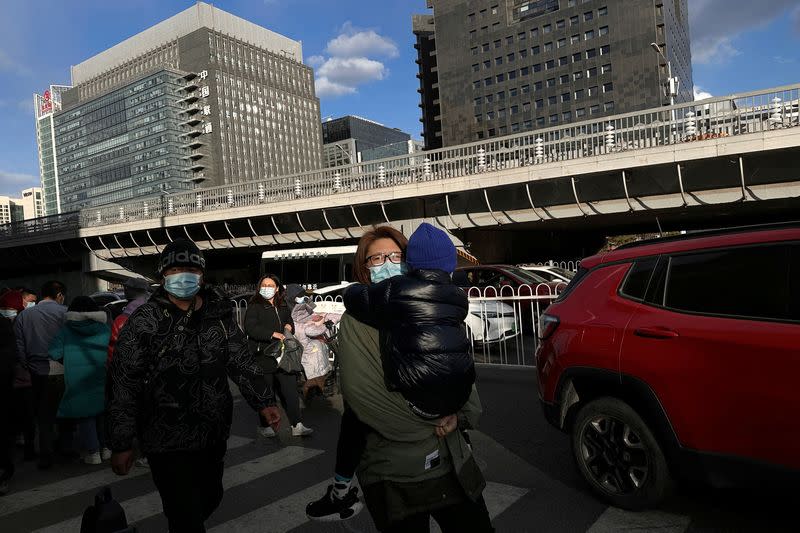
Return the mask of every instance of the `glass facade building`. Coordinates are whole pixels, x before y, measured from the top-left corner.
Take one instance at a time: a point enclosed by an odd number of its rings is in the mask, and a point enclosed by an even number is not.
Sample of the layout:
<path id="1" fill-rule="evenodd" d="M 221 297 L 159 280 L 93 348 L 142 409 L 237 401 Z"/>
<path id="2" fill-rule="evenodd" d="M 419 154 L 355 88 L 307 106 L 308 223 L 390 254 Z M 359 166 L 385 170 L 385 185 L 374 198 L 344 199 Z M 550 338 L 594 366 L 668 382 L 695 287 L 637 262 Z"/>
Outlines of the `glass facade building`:
<path id="1" fill-rule="evenodd" d="M 187 189 L 191 183 L 190 159 L 184 158 L 190 148 L 182 148 L 181 107 L 176 96 L 184 88 L 183 74 L 175 71 L 161 70 L 140 80 L 64 111 L 55 117 L 54 123 L 59 171 L 59 191 L 62 210 L 67 212 L 89 207 L 128 200 L 132 198 L 155 195 L 175 189 Z"/>
<path id="2" fill-rule="evenodd" d="M 425 0 L 433 14 L 414 16 L 412 23 L 418 57 L 423 130 L 426 149 L 459 144 L 609 115 L 631 112 L 670 104 L 664 89 L 668 77 L 667 58 L 681 85 L 675 103 L 693 100 L 693 89 L 687 0 Z M 651 47 L 652 42 L 657 44 L 663 56 Z"/>
<path id="3" fill-rule="evenodd" d="M 322 123 L 323 149 L 324 166 L 328 168 L 360 162 L 364 153 L 382 147 L 403 143 L 403 147 L 385 150 L 391 155 L 401 155 L 408 152 L 406 143 L 410 141 L 410 135 L 396 128 L 390 128 L 371 120 L 356 116 L 349 115 L 340 118 L 328 120 Z"/>
<path id="4" fill-rule="evenodd" d="M 56 158 L 56 151 L 53 118 L 54 113 L 61 109 L 62 101 L 62 93 L 68 90 L 70 86 L 52 85 L 42 95 L 34 94 L 34 104 L 40 176 L 44 203 L 42 216 L 60 213 L 58 173 Z"/>
<path id="5" fill-rule="evenodd" d="M 183 189 L 231 184 L 318 169 L 323 165 L 319 103 L 315 95 L 312 69 L 302 63 L 302 46 L 294 41 L 200 1 L 184 11 L 71 68 L 74 88 L 64 93 L 62 110 L 55 115 L 54 127 L 58 172 L 57 184 L 62 211 L 93 207 Z"/>

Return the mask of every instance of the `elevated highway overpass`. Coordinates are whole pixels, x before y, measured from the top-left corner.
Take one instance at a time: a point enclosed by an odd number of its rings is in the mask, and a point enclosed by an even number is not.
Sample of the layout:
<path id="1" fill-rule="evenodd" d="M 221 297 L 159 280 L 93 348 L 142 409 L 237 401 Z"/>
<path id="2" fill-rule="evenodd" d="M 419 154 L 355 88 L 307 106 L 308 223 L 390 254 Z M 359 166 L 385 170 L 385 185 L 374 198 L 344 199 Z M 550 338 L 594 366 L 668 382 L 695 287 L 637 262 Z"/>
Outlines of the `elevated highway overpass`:
<path id="1" fill-rule="evenodd" d="M 146 199 L 0 227 L 0 250 L 7 259 L 0 268 L 0 280 L 60 267 L 110 273 L 106 260 L 145 273 L 152 271 L 153 255 L 175 237 L 189 237 L 208 251 L 211 263 L 251 273 L 262 251 L 354 242 L 369 226 L 388 222 L 408 231 L 420 217 L 438 222 L 481 261 L 520 261 L 543 258 L 576 257 L 595 252 L 607 235 L 632 232 L 653 232 L 797 218 L 800 197 L 800 84 L 598 119 L 422 153 L 354 165 Z"/>

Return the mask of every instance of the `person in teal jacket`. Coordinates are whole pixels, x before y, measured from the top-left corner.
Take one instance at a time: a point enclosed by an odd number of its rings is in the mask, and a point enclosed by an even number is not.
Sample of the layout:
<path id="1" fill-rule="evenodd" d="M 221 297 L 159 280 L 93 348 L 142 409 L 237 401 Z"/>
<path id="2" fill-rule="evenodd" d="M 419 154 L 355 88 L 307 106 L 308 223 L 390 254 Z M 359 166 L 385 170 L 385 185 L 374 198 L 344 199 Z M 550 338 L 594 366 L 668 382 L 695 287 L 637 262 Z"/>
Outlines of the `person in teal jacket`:
<path id="1" fill-rule="evenodd" d="M 106 357 L 111 331 L 107 323 L 107 316 L 90 297 L 81 296 L 74 298 L 68 309 L 64 326 L 58 332 L 49 347 L 49 357 L 64 364 L 65 392 L 59 406 L 57 418 L 77 421 L 81 448 L 86 451 L 83 459 L 86 464 L 98 464 L 110 458 L 111 452 L 103 446 L 103 419 L 105 395 L 106 366 Z"/>

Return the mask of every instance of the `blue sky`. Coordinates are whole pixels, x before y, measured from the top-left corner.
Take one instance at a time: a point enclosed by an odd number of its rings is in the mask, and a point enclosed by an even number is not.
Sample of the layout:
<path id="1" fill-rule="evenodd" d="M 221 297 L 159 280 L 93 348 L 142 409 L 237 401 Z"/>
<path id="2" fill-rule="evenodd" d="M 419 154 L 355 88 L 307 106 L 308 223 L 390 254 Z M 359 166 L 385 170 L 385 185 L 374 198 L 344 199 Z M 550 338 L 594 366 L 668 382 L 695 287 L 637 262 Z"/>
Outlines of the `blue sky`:
<path id="1" fill-rule="evenodd" d="M 425 12 L 425 0 L 217 0 L 213 5 L 304 43 L 305 62 L 315 67 L 323 117 L 358 114 L 420 137 L 420 130 L 414 42 L 411 30 L 411 14 Z M 39 183 L 32 103 L 32 93 L 45 90 L 49 84 L 69 83 L 69 66 L 76 64 L 140 31 L 194 4 L 189 0 L 36 0 L 3 0 L 0 22 L 0 195 L 18 195 L 20 190 Z M 772 0 L 761 2 L 738 0 L 689 0 L 695 89 L 704 94 L 722 95 L 800 82 L 800 3 L 796 0 Z"/>

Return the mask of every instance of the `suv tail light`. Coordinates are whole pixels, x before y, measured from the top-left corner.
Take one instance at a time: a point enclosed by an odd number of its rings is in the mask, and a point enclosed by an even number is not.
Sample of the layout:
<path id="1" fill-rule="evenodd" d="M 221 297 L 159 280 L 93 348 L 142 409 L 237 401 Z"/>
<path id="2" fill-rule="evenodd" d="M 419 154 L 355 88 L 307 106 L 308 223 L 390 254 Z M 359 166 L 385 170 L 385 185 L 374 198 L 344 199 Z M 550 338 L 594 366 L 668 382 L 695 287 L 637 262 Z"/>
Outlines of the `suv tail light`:
<path id="1" fill-rule="evenodd" d="M 538 335 L 539 339 L 543 340 L 548 338 L 557 328 L 560 323 L 559 318 L 553 315 L 547 314 L 542 314 L 539 319 L 538 330 Z"/>

